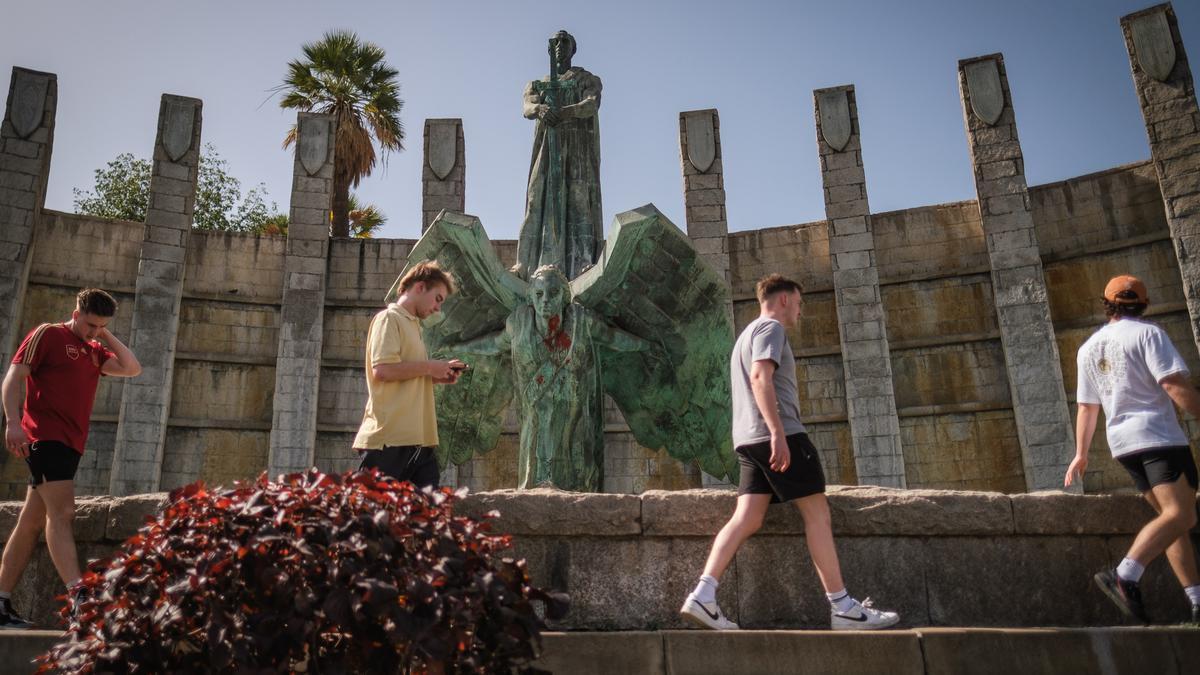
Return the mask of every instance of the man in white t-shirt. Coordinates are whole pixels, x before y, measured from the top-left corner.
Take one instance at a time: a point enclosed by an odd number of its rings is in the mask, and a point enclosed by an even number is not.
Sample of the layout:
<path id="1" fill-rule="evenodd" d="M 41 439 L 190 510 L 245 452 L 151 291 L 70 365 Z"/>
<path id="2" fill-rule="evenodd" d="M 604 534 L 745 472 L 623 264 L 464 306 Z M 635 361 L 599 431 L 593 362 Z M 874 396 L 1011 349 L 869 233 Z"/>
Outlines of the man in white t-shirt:
<path id="1" fill-rule="evenodd" d="M 1164 551 L 1192 606 L 1192 621 L 1200 621 L 1200 577 L 1189 533 L 1196 523 L 1197 468 L 1187 438 L 1178 420 L 1175 404 L 1200 420 L 1200 395 L 1190 383 L 1188 368 L 1163 329 L 1140 318 L 1149 304 L 1145 285 L 1135 277 L 1123 274 L 1108 281 L 1103 300 L 1108 323 L 1091 336 L 1078 350 L 1076 454 L 1066 473 L 1065 486 L 1082 479 L 1088 463 L 1088 453 L 1100 408 L 1104 409 L 1108 442 L 1112 455 L 1124 466 L 1143 495 L 1159 514 L 1140 531 L 1118 568 L 1095 574 L 1095 581 L 1124 614 L 1148 624 L 1138 584 L 1146 566 Z"/>

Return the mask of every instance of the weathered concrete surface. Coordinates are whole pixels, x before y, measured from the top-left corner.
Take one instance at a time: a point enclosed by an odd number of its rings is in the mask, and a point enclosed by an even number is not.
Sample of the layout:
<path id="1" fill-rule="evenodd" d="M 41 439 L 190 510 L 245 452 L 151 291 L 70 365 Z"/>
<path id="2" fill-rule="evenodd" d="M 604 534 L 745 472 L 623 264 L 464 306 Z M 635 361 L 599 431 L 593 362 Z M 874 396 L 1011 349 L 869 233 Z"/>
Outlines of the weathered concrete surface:
<path id="1" fill-rule="evenodd" d="M 930 675 L 969 673 L 979 675 L 1020 673 L 1024 675 L 1070 673 L 1138 673 L 1179 674 L 1200 672 L 1200 631 L 1193 629 L 1165 628 L 1141 629 L 1081 629 L 1036 630 L 928 629 L 914 632 L 919 636 L 925 659 L 925 674 Z"/>
<path id="2" fill-rule="evenodd" d="M 841 565 L 850 592 L 902 613 L 902 627 L 941 626 L 1119 626 L 1122 617 L 1092 584 L 1091 575 L 1118 562 L 1150 514 L 1140 497 L 1130 495 L 1080 496 L 1059 493 L 1009 496 L 993 493 L 834 487 L 829 496 Z M 722 489 L 646 493 L 642 496 L 571 493 L 553 490 L 508 491 L 473 493 L 460 502 L 458 513 L 475 516 L 500 511 L 491 530 L 513 535 L 513 555 L 527 559 L 535 584 L 565 591 L 573 597 L 571 611 L 552 627 L 565 630 L 650 630 L 683 628 L 676 612 L 701 573 L 713 537 L 733 511 L 735 495 Z M 718 598 L 726 614 L 746 628 L 827 628 L 828 608 L 811 563 L 797 509 L 787 504 L 772 506 L 763 529 L 747 542 L 721 580 Z M 163 505 L 166 495 L 161 493 L 120 498 L 81 498 L 76 532 L 82 559 L 106 557 Z M 43 626 L 55 626 L 61 585 L 45 550 L 40 548 L 14 595 L 17 607 Z M 1159 624 L 1187 619 L 1188 604 L 1165 559 L 1150 564 L 1142 585 L 1151 617 Z M 10 530 L 20 504 L 0 502 L 0 537 Z"/>
<path id="3" fill-rule="evenodd" d="M 602 536 L 641 535 L 641 500 L 634 495 L 579 493 L 547 488 L 529 490 L 501 490 L 471 494 L 458 510 L 464 515 L 480 517 L 494 510 L 500 514 L 494 522 L 493 531 L 510 533 L 515 535 Z"/>
<path id="4" fill-rule="evenodd" d="M 555 673 L 575 675 L 607 675 L 611 673 L 633 673 L 649 675 L 692 675 L 741 673 L 801 675 L 811 673 L 925 675 L 991 674 L 1056 675 L 1063 673 L 1115 675 L 1152 673 L 1166 675 L 1182 675 L 1200 670 L 1200 631 L 1194 629 L 1158 628 L 1000 630 L 951 628 L 884 632 L 776 631 L 748 631 L 717 633 L 696 631 L 544 633 L 539 667 Z M 10 673 L 33 671 L 22 666 L 54 645 L 61 635 L 56 631 L 0 631 L 0 661 Z"/>

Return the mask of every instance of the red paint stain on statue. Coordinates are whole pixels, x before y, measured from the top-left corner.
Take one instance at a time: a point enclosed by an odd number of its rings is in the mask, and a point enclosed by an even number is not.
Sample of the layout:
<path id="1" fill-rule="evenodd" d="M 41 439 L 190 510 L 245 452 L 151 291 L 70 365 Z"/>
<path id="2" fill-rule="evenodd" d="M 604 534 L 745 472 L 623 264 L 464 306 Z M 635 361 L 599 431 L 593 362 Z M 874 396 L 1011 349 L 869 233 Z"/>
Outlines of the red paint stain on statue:
<path id="1" fill-rule="evenodd" d="M 548 331 L 547 336 L 542 340 L 546 347 L 552 351 L 564 351 L 570 348 L 572 341 L 570 336 L 561 327 L 561 318 L 558 316 L 551 316 L 548 321 Z"/>

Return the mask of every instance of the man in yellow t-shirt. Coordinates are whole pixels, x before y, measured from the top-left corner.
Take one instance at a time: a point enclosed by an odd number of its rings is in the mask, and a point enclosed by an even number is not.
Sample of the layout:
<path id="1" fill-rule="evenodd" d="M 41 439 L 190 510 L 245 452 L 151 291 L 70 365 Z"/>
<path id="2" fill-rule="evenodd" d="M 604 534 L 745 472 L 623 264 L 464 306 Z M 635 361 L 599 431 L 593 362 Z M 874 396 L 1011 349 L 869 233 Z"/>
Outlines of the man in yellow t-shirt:
<path id="1" fill-rule="evenodd" d="M 429 360 L 421 333 L 420 321 L 439 311 L 444 300 L 456 290 L 453 278 L 433 261 L 426 261 L 415 266 L 399 280 L 399 297 L 372 319 L 366 343 L 365 369 L 369 395 L 361 425 L 354 442 L 354 448 L 363 455 L 360 470 L 375 468 L 396 479 L 410 481 L 418 487 L 437 487 L 440 474 L 435 455 L 438 440 L 433 384 L 455 384 L 467 364 L 459 360 Z"/>

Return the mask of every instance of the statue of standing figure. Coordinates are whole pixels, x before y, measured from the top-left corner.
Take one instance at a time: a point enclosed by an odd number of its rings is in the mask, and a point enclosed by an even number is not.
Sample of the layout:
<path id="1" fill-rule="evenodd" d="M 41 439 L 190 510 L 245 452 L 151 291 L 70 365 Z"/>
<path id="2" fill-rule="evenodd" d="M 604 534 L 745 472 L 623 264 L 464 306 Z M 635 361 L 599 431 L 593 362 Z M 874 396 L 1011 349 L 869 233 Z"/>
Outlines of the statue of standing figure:
<path id="1" fill-rule="evenodd" d="M 524 92 L 524 118 L 535 120 L 534 142 L 528 180 L 525 217 L 519 234 L 517 275 L 524 279 L 541 266 L 554 265 L 572 280 L 595 261 L 604 242 L 600 184 L 600 147 L 598 114 L 602 86 L 600 78 L 571 63 L 577 47 L 574 37 L 563 29 L 549 39 L 550 72 L 548 76 L 528 83 Z"/>

